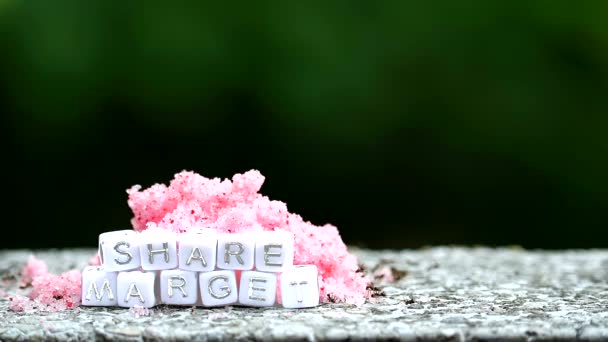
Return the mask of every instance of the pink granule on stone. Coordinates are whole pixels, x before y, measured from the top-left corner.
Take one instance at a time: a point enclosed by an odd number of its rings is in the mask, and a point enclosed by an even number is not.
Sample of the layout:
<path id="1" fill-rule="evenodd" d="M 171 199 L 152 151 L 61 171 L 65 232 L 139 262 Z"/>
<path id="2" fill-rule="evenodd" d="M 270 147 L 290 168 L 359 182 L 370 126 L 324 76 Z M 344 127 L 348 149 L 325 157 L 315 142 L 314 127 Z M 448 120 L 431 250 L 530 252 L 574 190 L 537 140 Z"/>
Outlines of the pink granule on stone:
<path id="1" fill-rule="evenodd" d="M 101 266 L 101 259 L 99 254 L 98 253 L 89 259 L 88 264 L 90 266 Z"/>
<path id="2" fill-rule="evenodd" d="M 9 303 L 9 309 L 16 312 L 28 312 L 33 310 L 35 306 L 33 302 L 27 297 L 19 295 L 9 296 L 10 305 Z"/>
<path id="3" fill-rule="evenodd" d="M 73 309 L 79 306 L 81 301 L 81 273 L 76 270 L 69 271 L 57 276 L 49 272 L 46 263 L 31 256 L 22 272 L 22 277 L 19 284 L 32 285 L 32 290 L 28 297 L 19 295 L 9 296 L 9 307 L 12 311 L 19 312 L 25 312 L 48 311 L 52 312 L 61 311 L 68 309 Z"/>
<path id="4" fill-rule="evenodd" d="M 150 316 L 153 314 L 153 310 L 147 308 L 142 306 L 136 305 L 135 305 L 129 309 L 129 311 L 133 316 L 137 318 L 141 317 Z"/>
<path id="5" fill-rule="evenodd" d="M 258 193 L 265 179 L 256 169 L 242 174 L 235 174 L 231 180 L 210 179 L 189 171 L 178 173 L 168 186 L 161 184 L 156 184 L 142 191 L 141 185 L 136 185 L 127 190 L 129 196 L 128 203 L 134 214 L 131 222 L 135 230 L 140 231 L 157 227 L 178 232 L 185 232 L 191 227 L 207 227 L 214 228 L 221 232 L 260 231 L 285 230 L 294 233 L 295 241 L 294 264 L 314 264 L 319 268 L 321 301 L 335 301 L 360 304 L 370 295 L 366 289 L 370 281 L 359 271 L 356 257 L 349 253 L 336 227 L 332 225 L 316 226 L 296 214 L 288 212 L 286 203 L 272 200 Z"/>
<path id="6" fill-rule="evenodd" d="M 47 264 L 43 261 L 38 259 L 34 256 L 30 255 L 27 263 L 21 272 L 20 287 L 26 287 L 30 285 L 36 276 L 43 275 L 48 273 L 48 269 Z"/>
<path id="7" fill-rule="evenodd" d="M 379 280 L 386 283 L 391 283 L 395 282 L 395 278 L 392 271 L 390 267 L 385 265 L 379 268 L 373 272 L 373 275 L 374 279 Z"/>

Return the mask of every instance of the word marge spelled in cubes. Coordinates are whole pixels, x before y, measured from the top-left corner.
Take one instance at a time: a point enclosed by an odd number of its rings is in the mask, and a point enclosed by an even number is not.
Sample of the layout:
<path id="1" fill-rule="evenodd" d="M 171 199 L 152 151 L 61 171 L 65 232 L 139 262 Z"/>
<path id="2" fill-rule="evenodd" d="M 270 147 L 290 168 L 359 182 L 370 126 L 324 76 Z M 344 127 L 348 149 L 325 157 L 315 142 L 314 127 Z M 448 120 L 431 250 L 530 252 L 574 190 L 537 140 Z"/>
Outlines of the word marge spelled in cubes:
<path id="1" fill-rule="evenodd" d="M 152 307 L 159 304 L 198 306 L 210 307 L 228 305 L 259 306 L 273 306 L 277 301 L 277 287 L 280 286 L 280 300 L 284 308 L 302 308 L 318 306 L 319 302 L 318 272 L 315 265 L 293 265 L 294 251 L 294 235 L 285 231 L 271 231 L 248 233 L 217 234 L 214 229 L 203 228 L 177 234 L 163 229 L 149 229 L 139 233 L 132 230 L 113 231 L 101 234 L 99 238 L 99 253 L 102 265 L 86 267 L 82 274 L 82 305 L 91 306 Z"/>

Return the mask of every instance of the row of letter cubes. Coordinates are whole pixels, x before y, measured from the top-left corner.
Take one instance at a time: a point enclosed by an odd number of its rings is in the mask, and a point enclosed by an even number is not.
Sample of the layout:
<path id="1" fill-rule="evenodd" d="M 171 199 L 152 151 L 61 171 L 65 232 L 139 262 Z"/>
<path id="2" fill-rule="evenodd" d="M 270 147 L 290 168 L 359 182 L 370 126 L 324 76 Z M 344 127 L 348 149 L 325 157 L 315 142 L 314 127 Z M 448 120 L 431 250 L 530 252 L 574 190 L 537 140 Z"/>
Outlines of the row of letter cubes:
<path id="1" fill-rule="evenodd" d="M 158 304 L 181 305 L 200 305 L 208 307 L 228 305 L 261 306 L 272 306 L 276 304 L 277 290 L 277 274 L 257 271 L 241 271 L 237 282 L 237 270 L 220 270 L 200 273 L 175 269 L 156 272 L 128 271 L 118 272 L 108 272 L 102 267 L 89 266 L 83 270 L 82 289 L 82 306 L 113 306 L 132 307 L 136 305 L 144 307 L 152 307 Z M 318 272 L 315 265 L 293 266 L 284 270 L 280 277 L 281 302 L 284 308 L 303 308 L 316 306 L 319 302 Z"/>
<path id="2" fill-rule="evenodd" d="M 215 230 L 203 228 L 177 234 L 166 230 L 150 229 L 140 233 L 130 230 L 114 231 L 101 234 L 99 238 L 99 253 L 103 267 L 88 267 L 83 271 L 82 304 L 90 306 L 118 306 L 131 307 L 135 305 L 151 307 L 157 304 L 218 306 L 237 304 L 251 306 L 271 306 L 275 304 L 277 295 L 277 273 L 281 273 L 281 303 L 288 308 L 299 308 L 316 306 L 319 302 L 318 272 L 315 265 L 293 266 L 294 248 L 294 235 L 286 231 L 245 233 L 217 234 Z"/>
<path id="3" fill-rule="evenodd" d="M 214 229 L 195 229 L 191 231 L 179 234 L 164 230 L 156 229 L 144 231 L 140 233 L 130 230 L 114 231 L 101 234 L 99 238 L 99 253 L 102 264 L 107 271 L 120 271 L 133 270 L 141 268 L 145 271 L 162 270 L 178 268 L 182 270 L 198 272 L 208 272 L 216 269 L 237 270 L 250 270 L 254 269 L 267 272 L 280 272 L 285 268 L 293 265 L 294 247 L 294 238 L 292 233 L 284 231 L 271 231 L 248 233 L 216 234 Z"/>

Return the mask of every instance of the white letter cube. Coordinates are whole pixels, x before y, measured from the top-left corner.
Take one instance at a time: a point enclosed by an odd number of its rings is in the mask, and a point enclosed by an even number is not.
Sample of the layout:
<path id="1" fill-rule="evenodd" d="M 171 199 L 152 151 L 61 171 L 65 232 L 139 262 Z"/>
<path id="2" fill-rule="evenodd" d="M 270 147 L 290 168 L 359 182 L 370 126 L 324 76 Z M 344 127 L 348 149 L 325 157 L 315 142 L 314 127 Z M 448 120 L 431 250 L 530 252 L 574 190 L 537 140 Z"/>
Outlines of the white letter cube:
<path id="1" fill-rule="evenodd" d="M 203 272 L 207 272 L 215 270 L 216 264 L 217 240 L 217 235 L 213 229 L 196 229 L 178 235 L 179 259 L 179 268 L 183 270 Z"/>
<path id="2" fill-rule="evenodd" d="M 244 271 L 241 273 L 239 295 L 239 303 L 248 306 L 274 306 L 276 298 L 277 278 L 276 273 L 268 273 L 256 271 Z"/>
<path id="3" fill-rule="evenodd" d="M 319 303 L 319 296 L 318 273 L 317 269 L 315 265 L 298 265 L 284 271 L 281 275 L 280 284 L 281 282 L 281 298 L 283 307 L 288 308 L 304 308 L 317 306 Z"/>
<path id="4" fill-rule="evenodd" d="M 229 270 L 219 270 L 221 271 L 204 272 L 199 274 L 199 279 L 201 298 L 204 306 L 218 306 L 234 304 L 238 302 L 238 292 L 235 271 Z"/>
<path id="5" fill-rule="evenodd" d="M 118 305 L 122 307 L 132 307 L 136 305 L 148 308 L 155 306 L 157 302 L 155 294 L 155 280 L 156 276 L 154 272 L 129 271 L 131 272 L 120 272 L 117 277 Z"/>
<path id="6" fill-rule="evenodd" d="M 281 272 L 285 269 L 293 266 L 294 250 L 294 237 L 293 233 L 285 231 L 268 231 L 264 232 L 260 232 L 256 237 L 255 260 L 255 266 L 256 270 L 267 272 Z"/>
<path id="7" fill-rule="evenodd" d="M 198 281 L 196 273 L 194 272 L 178 270 L 164 270 L 160 272 L 160 281 L 161 301 L 163 304 L 178 305 L 192 305 L 196 304 L 198 297 Z"/>
<path id="8" fill-rule="evenodd" d="M 221 269 L 234 270 L 249 270 L 253 269 L 254 263 L 255 235 L 248 233 L 233 233 L 229 234 L 218 234 L 217 257 L 217 267 Z"/>
<path id="9" fill-rule="evenodd" d="M 178 264 L 177 245 L 177 239 L 175 233 L 167 230 L 159 229 L 148 229 L 140 233 L 140 243 L 141 266 L 143 270 L 163 270 L 177 268 Z"/>
<path id="10" fill-rule="evenodd" d="M 121 271 L 137 269 L 141 266 L 140 258 L 138 234 L 132 230 L 122 230 L 103 233 L 99 235 L 99 253 L 104 270 L 111 271 Z"/>
<path id="11" fill-rule="evenodd" d="M 87 306 L 117 306 L 117 272 L 108 272 L 102 267 L 88 266 L 84 268 L 82 275 L 82 305 Z"/>

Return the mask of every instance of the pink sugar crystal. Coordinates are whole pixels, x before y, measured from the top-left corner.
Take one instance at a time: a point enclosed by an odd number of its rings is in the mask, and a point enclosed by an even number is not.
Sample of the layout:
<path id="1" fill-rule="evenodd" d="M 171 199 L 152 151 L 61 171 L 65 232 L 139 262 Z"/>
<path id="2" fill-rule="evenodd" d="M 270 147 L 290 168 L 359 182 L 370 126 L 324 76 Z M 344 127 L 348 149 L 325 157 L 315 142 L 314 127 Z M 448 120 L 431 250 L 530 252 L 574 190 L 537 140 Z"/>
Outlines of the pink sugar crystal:
<path id="1" fill-rule="evenodd" d="M 60 275 L 56 275 L 49 273 L 35 277 L 32 283 L 33 287 L 30 298 L 46 306 L 47 311 L 58 311 L 75 308 L 80 305 L 81 297 L 81 273 L 77 270 L 71 270 Z"/>
<path id="2" fill-rule="evenodd" d="M 19 295 L 14 295 L 16 296 L 10 296 L 9 299 L 10 303 L 9 305 L 9 309 L 16 312 L 22 312 L 31 311 L 33 308 L 33 302 L 27 297 Z"/>
<path id="3" fill-rule="evenodd" d="M 373 275 L 374 279 L 379 280 L 386 283 L 392 283 L 396 280 L 390 267 L 386 265 L 379 268 L 373 272 Z"/>
<path id="4" fill-rule="evenodd" d="M 90 266 L 101 266 L 101 259 L 99 254 L 98 253 L 89 259 L 88 264 Z"/>
<path id="5" fill-rule="evenodd" d="M 370 294 L 366 290 L 369 280 L 358 272 L 358 264 L 355 256 L 349 253 L 336 228 L 332 225 L 316 226 L 302 219 L 299 215 L 288 212 L 286 204 L 279 201 L 273 201 L 259 193 L 265 178 L 255 169 L 242 174 L 235 174 L 231 180 L 209 179 L 193 172 L 185 171 L 178 173 L 168 186 L 161 184 L 156 184 L 141 192 L 141 186 L 136 185 L 127 190 L 129 196 L 128 203 L 134 214 L 131 222 L 135 230 L 139 231 L 154 227 L 158 227 L 178 232 L 186 231 L 191 227 L 211 227 L 223 232 L 274 230 L 285 230 L 295 233 L 295 264 L 315 264 L 319 269 L 321 301 L 338 301 L 356 304 L 362 304 Z"/>
<path id="6" fill-rule="evenodd" d="M 147 308 L 142 306 L 136 305 L 135 305 L 129 309 L 129 311 L 133 316 L 137 318 L 146 316 L 150 316 L 153 314 L 153 310 Z"/>
<path id="7" fill-rule="evenodd" d="M 30 285 L 35 277 L 41 275 L 48 273 L 48 269 L 47 264 L 43 261 L 38 259 L 34 256 L 30 255 L 27 263 L 23 269 L 22 268 L 21 274 L 20 287 L 26 287 Z"/>
<path id="8" fill-rule="evenodd" d="M 9 297 L 10 303 L 9 307 L 12 311 L 21 312 L 48 311 L 52 312 L 75 308 L 80 305 L 81 297 L 81 273 L 76 270 L 69 271 L 59 275 L 55 275 L 47 272 L 46 267 L 41 268 L 39 263 L 38 266 L 33 268 L 40 272 L 33 277 L 31 282 L 32 290 L 29 297 L 17 295 Z M 30 269 L 30 261 L 24 269 Z M 24 282 L 22 278 L 21 282 Z"/>

